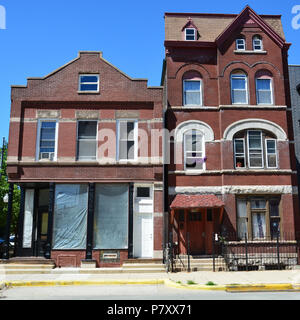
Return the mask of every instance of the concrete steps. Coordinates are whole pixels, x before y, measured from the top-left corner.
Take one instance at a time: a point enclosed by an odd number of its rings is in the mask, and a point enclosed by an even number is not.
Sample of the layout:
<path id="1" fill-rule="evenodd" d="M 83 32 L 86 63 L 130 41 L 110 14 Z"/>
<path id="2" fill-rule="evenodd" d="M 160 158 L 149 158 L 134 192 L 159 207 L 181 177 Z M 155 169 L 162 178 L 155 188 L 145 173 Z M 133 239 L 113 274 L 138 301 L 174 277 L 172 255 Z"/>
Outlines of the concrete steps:
<path id="1" fill-rule="evenodd" d="M 190 259 L 190 267 L 191 271 L 213 271 L 213 258 L 200 258 L 196 257 L 196 258 L 191 256 Z M 183 256 L 185 257 L 176 258 L 173 267 L 174 267 L 175 271 L 187 271 L 188 269 L 188 260 L 187 256 Z M 221 264 L 222 266 L 223 264 L 225 269 L 225 262 L 223 258 L 219 257 L 215 259 L 216 265 L 216 270 L 221 271 L 225 270 L 222 268 L 220 268 Z"/>

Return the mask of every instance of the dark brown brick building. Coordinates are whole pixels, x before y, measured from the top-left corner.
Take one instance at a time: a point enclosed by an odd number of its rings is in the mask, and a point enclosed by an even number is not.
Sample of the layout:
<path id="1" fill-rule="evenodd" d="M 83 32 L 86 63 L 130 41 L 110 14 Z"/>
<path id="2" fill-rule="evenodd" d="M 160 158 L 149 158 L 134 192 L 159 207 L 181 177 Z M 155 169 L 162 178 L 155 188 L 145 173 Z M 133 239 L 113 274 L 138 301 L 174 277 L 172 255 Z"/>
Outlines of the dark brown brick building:
<path id="1" fill-rule="evenodd" d="M 289 94 L 287 53 L 290 45 L 285 40 L 280 16 L 270 15 L 257 15 L 248 5 L 239 15 L 223 14 L 165 13 L 165 60 L 162 80 L 165 88 L 165 107 L 167 128 L 174 133 L 171 143 L 171 163 L 165 168 L 168 175 L 166 197 L 170 214 L 170 227 L 169 231 L 173 231 L 173 240 L 178 243 L 178 252 L 184 255 L 187 251 L 187 233 L 190 238 L 191 254 L 212 254 L 212 234 L 222 232 L 234 235 L 234 240 L 241 240 L 245 238 L 256 241 L 275 238 L 278 233 L 283 237 L 295 238 L 299 220 L 293 134 L 291 123 L 291 108 Z"/>

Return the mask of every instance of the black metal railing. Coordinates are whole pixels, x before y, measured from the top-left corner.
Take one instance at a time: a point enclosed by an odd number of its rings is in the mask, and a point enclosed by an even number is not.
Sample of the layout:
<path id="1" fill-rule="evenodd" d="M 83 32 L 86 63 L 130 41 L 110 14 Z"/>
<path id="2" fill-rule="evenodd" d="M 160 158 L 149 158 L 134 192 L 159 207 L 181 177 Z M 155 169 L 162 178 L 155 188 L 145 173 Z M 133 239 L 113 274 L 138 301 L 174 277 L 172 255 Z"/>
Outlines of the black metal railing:
<path id="1" fill-rule="evenodd" d="M 276 234 L 271 237 L 265 237 L 262 239 L 251 239 L 245 234 L 241 239 L 235 234 L 215 234 L 212 240 L 213 242 L 213 270 L 218 271 L 222 270 L 233 271 L 269 270 L 277 270 L 290 269 L 299 263 L 300 244 L 299 240 L 295 240 L 295 235 L 286 233 L 279 234 Z"/>
<path id="2" fill-rule="evenodd" d="M 173 238 L 172 233 L 170 233 L 169 238 L 169 242 L 166 243 L 163 247 L 163 262 L 165 265 L 166 271 L 169 272 L 174 272 L 174 266 L 176 254 L 175 249 L 175 245 L 173 242 Z"/>

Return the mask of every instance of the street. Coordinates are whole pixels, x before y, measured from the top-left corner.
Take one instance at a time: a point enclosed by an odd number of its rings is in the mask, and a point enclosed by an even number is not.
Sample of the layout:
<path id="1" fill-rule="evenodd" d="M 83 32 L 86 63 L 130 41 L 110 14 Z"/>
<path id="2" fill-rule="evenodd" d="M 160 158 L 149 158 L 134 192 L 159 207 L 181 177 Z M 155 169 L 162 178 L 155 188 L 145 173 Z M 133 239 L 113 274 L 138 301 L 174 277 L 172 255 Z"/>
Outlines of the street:
<path id="1" fill-rule="evenodd" d="M 61 286 L 39 287 L 18 287 L 5 289 L 0 292 L 0 301 L 7 300 L 110 300 L 114 301 L 119 300 L 137 300 L 141 301 L 148 300 L 174 300 L 172 301 L 185 300 L 300 300 L 300 292 L 259 292 L 237 293 L 231 293 L 223 291 L 208 291 L 170 288 L 163 285 L 111 285 L 107 286 L 104 285 L 100 286 Z"/>

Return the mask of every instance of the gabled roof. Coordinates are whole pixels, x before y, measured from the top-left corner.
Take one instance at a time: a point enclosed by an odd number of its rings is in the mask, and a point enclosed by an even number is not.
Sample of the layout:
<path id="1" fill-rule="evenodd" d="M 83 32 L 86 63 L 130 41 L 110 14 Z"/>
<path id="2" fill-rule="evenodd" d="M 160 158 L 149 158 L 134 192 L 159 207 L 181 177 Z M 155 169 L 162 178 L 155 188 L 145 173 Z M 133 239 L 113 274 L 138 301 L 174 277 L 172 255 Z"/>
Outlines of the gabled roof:
<path id="1" fill-rule="evenodd" d="M 216 42 L 219 47 L 226 41 L 228 37 L 244 24 L 251 24 L 256 23 L 265 33 L 269 35 L 278 46 L 282 48 L 286 43 L 284 38 L 282 37 L 272 28 L 258 15 L 247 5 L 245 8 L 231 23 L 216 39 Z"/>
<path id="2" fill-rule="evenodd" d="M 187 23 L 183 26 L 182 31 L 186 29 L 187 28 L 193 28 L 197 30 L 198 30 L 197 26 L 195 25 L 191 17 L 189 17 Z"/>

